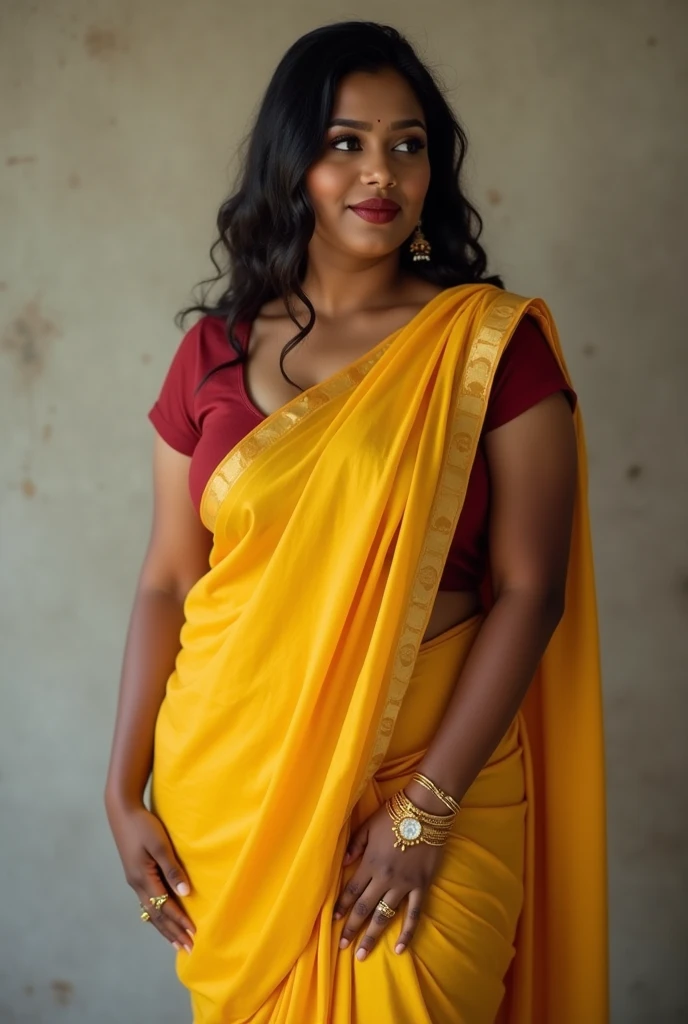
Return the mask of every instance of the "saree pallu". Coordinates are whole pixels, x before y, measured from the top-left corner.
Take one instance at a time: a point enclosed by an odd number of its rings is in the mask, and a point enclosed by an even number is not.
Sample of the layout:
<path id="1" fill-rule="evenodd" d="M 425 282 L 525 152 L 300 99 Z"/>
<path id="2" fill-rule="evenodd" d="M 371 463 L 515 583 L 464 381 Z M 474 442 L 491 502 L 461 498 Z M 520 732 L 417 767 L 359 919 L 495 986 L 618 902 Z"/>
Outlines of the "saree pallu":
<path id="1" fill-rule="evenodd" d="M 565 614 L 538 668 L 522 710 L 468 793 L 429 894 L 416 937 L 404 955 L 392 953 L 401 912 L 363 964 L 353 959 L 356 943 L 338 950 L 342 922 L 331 921 L 336 894 L 356 865 L 341 869 L 349 833 L 407 780 L 430 744 L 481 617 L 422 643 L 465 494 L 496 367 L 521 316 L 535 316 L 568 378 L 556 330 L 546 305 L 479 284 L 446 289 L 368 354 L 269 415 L 226 456 L 207 485 L 200 511 L 214 538 L 209 571 L 187 595 L 180 651 L 157 719 L 151 800 L 189 874 L 193 893 L 183 901 L 197 928 L 193 952 L 177 956 L 178 977 L 190 991 L 195 1024 L 485 1024 L 497 1018 L 503 1024 L 602 1024 L 606 1019 L 606 915 L 602 735 L 596 608 L 588 518 L 585 444 L 579 409 L 574 414 L 580 456 Z"/>

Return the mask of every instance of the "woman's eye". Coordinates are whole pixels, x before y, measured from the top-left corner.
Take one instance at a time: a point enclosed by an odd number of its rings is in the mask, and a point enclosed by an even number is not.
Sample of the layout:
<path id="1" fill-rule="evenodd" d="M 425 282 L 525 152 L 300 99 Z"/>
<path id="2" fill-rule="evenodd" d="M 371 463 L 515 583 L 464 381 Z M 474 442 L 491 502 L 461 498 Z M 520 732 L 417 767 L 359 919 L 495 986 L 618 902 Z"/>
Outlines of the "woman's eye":
<path id="1" fill-rule="evenodd" d="M 340 151 L 351 151 L 347 146 L 345 147 L 341 144 L 345 144 L 351 142 L 359 144 L 359 139 L 355 136 L 350 135 L 348 136 L 340 136 L 334 139 L 331 144 L 331 147 Z"/>
<path id="2" fill-rule="evenodd" d="M 415 153 L 425 148 L 425 143 L 421 140 L 415 137 L 403 141 L 393 148 L 397 149 L 400 146 L 410 146 L 411 148 L 406 150 L 406 152 Z"/>

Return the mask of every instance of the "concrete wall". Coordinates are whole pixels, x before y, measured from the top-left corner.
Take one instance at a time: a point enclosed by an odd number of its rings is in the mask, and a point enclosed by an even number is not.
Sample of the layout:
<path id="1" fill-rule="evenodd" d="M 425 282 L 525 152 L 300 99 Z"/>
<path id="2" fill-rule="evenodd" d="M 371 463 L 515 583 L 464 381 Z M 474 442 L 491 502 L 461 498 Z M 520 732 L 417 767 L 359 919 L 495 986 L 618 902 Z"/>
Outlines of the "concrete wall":
<path id="1" fill-rule="evenodd" d="M 188 1020 L 186 995 L 176 986 L 168 945 L 138 923 L 136 898 L 125 885 L 101 804 L 124 632 L 149 524 L 151 430 L 144 418 L 179 338 L 170 318 L 205 272 L 215 213 L 227 187 L 233 150 L 280 54 L 298 35 L 324 21 L 359 16 L 390 21 L 409 33 L 443 75 L 471 137 L 473 196 L 485 215 L 488 252 L 513 289 L 546 296 L 558 319 L 587 424 L 604 661 L 609 765 L 613 1020 L 619 1024 L 667 1024 L 688 1019 L 682 949 L 685 955 L 686 796 L 679 774 L 685 763 L 686 614 L 688 610 L 688 535 L 685 529 L 686 323 L 685 76 L 686 5 L 668 0 L 419 2 L 372 0 L 358 7 L 304 0 L 160 2 L 125 0 L 5 0 L 0 13 L 2 117 L 0 323 L 1 707 L 0 811 L 3 829 L 0 1021 L 171 1024 Z"/>

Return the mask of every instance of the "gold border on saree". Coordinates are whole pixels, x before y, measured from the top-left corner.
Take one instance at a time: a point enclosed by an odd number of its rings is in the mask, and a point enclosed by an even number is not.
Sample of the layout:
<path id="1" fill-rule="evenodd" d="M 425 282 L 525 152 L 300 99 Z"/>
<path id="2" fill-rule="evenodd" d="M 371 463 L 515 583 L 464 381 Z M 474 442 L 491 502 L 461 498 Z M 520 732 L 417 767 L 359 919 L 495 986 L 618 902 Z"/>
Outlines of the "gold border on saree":
<path id="1" fill-rule="evenodd" d="M 454 412 L 426 535 L 414 578 L 404 623 L 398 641 L 385 706 L 381 715 L 367 768 L 349 803 L 347 816 L 361 797 L 368 783 L 384 760 L 404 696 L 411 678 L 424 632 L 428 624 L 451 543 L 465 499 L 469 479 L 500 354 L 506 346 L 513 329 L 533 300 L 511 293 L 498 292 L 483 315 L 471 343 L 462 375 L 456 383 Z"/>

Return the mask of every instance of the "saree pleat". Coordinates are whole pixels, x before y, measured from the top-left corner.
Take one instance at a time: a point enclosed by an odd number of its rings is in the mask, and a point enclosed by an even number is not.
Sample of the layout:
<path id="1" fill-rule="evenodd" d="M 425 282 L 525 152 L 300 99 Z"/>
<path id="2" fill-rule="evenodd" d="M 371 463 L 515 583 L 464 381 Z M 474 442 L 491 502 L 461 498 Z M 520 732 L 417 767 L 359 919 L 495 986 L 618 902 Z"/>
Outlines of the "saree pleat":
<path id="1" fill-rule="evenodd" d="M 357 866 L 341 867 L 349 833 L 410 778 L 433 737 L 481 620 L 478 616 L 423 645 L 422 641 L 463 501 L 496 366 L 521 315 L 536 315 L 566 374 L 555 328 L 545 304 L 477 284 L 448 289 L 367 355 L 270 415 L 226 456 L 206 488 L 201 513 L 214 538 L 209 571 L 188 594 L 180 649 L 156 726 L 152 800 L 189 874 L 193 892 L 184 901 L 197 927 L 193 952 L 177 956 L 177 974 L 190 991 L 196 1024 L 489 1024 L 499 1011 L 508 1024 L 601 1022 L 605 1019 L 603 811 L 596 620 L 585 494 L 585 455 L 579 411 L 575 412 L 581 465 L 568 588 L 571 600 L 524 707 L 468 793 L 430 889 L 412 948 L 400 957 L 392 951 L 401 913 L 363 964 L 353 959 L 356 943 L 338 950 L 342 922 L 331 921 L 337 892 Z M 588 844 L 579 865 L 569 846 L 582 827 Z M 580 904 L 580 889 L 592 879 L 592 889 Z M 570 818 L 572 798 L 584 822 Z M 577 989 L 590 984 L 594 991 L 582 1000 Z M 575 893 L 561 892 L 573 879 Z"/>

